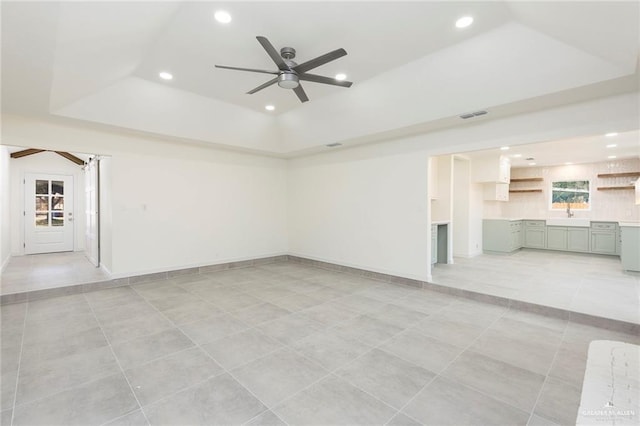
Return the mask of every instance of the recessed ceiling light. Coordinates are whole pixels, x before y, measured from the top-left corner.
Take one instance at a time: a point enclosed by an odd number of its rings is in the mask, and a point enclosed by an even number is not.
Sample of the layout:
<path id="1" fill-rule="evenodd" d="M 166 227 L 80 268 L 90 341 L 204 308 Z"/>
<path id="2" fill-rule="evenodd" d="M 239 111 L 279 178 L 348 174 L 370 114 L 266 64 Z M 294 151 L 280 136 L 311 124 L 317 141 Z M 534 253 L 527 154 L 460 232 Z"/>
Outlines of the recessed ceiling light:
<path id="1" fill-rule="evenodd" d="M 610 144 L 606 145 L 606 148 L 613 148 L 617 147 L 617 144 Z"/>
<path id="2" fill-rule="evenodd" d="M 614 137 L 618 135 L 618 133 L 616 132 L 611 132 L 606 134 L 605 133 L 605 137 Z"/>
<path id="3" fill-rule="evenodd" d="M 266 104 L 265 109 L 269 111 L 273 111 L 275 110 L 275 106 L 273 105 L 267 105 Z"/>
<path id="4" fill-rule="evenodd" d="M 535 162 L 531 162 L 527 164 L 530 166 L 534 166 L 537 164 Z"/>
<path id="5" fill-rule="evenodd" d="M 521 158 L 522 156 L 522 154 L 513 154 L 512 157 L 515 158 Z"/>
<path id="6" fill-rule="evenodd" d="M 167 72 L 160 72 L 159 75 L 160 78 L 166 80 L 171 80 L 173 79 L 173 75 L 171 73 Z"/>
<path id="7" fill-rule="evenodd" d="M 335 75 L 335 79 L 339 81 L 345 80 L 347 78 L 346 74 L 342 73 L 339 73 Z"/>
<path id="8" fill-rule="evenodd" d="M 214 17 L 219 23 L 227 24 L 228 23 L 232 20 L 231 16 L 228 12 L 221 10 L 215 12 Z"/>
<path id="9" fill-rule="evenodd" d="M 500 150 L 505 151 L 511 149 L 507 146 L 504 146 L 500 148 Z"/>
<path id="10" fill-rule="evenodd" d="M 614 155 L 611 155 L 606 158 L 611 159 L 615 159 L 618 157 Z"/>
<path id="11" fill-rule="evenodd" d="M 456 21 L 455 26 L 458 28 L 465 28 L 469 26 L 473 23 L 473 17 L 469 16 L 465 16 L 460 18 Z"/>
<path id="12" fill-rule="evenodd" d="M 563 164 L 567 165 L 571 165 L 574 163 L 570 162 L 566 162 Z"/>

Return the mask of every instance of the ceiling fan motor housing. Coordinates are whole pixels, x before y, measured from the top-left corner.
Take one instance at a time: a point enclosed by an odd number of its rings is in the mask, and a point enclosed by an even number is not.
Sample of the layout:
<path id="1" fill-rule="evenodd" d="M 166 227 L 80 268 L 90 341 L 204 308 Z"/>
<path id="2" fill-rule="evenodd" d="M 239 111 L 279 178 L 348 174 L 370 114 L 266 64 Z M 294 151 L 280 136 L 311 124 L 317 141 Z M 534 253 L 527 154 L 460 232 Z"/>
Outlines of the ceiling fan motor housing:
<path id="1" fill-rule="evenodd" d="M 280 55 L 285 59 L 291 59 L 295 58 L 296 54 L 296 52 L 294 48 L 290 47 L 282 47 L 280 51 Z"/>

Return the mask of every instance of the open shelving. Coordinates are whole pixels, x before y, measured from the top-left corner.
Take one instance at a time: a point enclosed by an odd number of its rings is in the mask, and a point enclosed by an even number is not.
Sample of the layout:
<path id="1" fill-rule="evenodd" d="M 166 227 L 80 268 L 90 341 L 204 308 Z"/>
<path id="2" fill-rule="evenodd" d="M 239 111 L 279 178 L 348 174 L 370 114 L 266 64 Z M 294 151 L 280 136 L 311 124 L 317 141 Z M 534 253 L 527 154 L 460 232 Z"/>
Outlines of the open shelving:
<path id="1" fill-rule="evenodd" d="M 514 183 L 529 182 L 542 182 L 544 179 L 541 177 L 526 177 L 524 178 L 514 178 L 510 179 L 510 184 Z M 542 193 L 544 190 L 537 188 L 524 188 L 512 189 L 510 186 L 509 193 Z"/>
<path id="2" fill-rule="evenodd" d="M 633 178 L 636 177 L 640 177 L 640 172 L 622 172 L 618 173 L 602 173 L 597 175 L 598 178 L 620 178 L 629 177 Z M 623 190 L 634 190 L 636 186 L 632 185 L 618 185 L 614 186 L 603 186 L 597 187 L 598 191 Z"/>
<path id="3" fill-rule="evenodd" d="M 640 172 L 624 172 L 622 173 L 608 173 L 598 174 L 597 177 L 600 178 L 609 178 L 630 177 L 640 177 Z"/>
<path id="4" fill-rule="evenodd" d="M 601 191 L 612 190 L 634 190 L 636 186 L 632 185 L 627 185 L 625 186 L 617 186 L 601 187 L 597 187 L 597 190 Z"/>
<path id="5" fill-rule="evenodd" d="M 509 181 L 512 182 L 539 182 L 543 181 L 543 178 L 541 177 L 532 177 L 528 178 L 513 178 Z"/>

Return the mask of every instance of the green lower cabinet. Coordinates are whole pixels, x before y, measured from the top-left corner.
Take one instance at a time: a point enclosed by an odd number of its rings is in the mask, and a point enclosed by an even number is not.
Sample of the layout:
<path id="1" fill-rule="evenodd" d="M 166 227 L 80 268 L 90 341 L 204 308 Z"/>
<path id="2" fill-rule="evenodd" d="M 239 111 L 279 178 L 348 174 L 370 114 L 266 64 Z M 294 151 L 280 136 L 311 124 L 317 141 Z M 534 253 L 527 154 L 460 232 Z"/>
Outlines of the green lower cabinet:
<path id="1" fill-rule="evenodd" d="M 640 227 L 630 227 L 625 226 L 620 227 L 621 235 L 621 256 L 622 266 L 624 270 L 633 271 L 640 271 Z"/>
<path id="2" fill-rule="evenodd" d="M 589 228 L 567 227 L 567 250 L 577 252 L 590 252 L 589 235 Z"/>
<path id="3" fill-rule="evenodd" d="M 544 221 L 532 221 L 528 220 L 524 222 L 524 237 L 523 246 L 529 248 L 533 248 L 544 249 L 546 246 L 546 226 Z"/>
<path id="4" fill-rule="evenodd" d="M 523 244 L 522 231 L 522 221 L 518 220 L 486 219 L 483 222 L 483 251 L 489 252 L 510 253 L 521 248 Z"/>
<path id="5" fill-rule="evenodd" d="M 567 228 L 565 227 L 547 226 L 547 235 L 546 248 L 553 250 L 567 250 Z"/>
<path id="6" fill-rule="evenodd" d="M 547 241 L 546 248 L 553 250 L 563 250 L 577 252 L 589 252 L 590 245 L 589 242 L 589 228 L 575 227 L 567 227 L 547 226 Z"/>
<path id="7" fill-rule="evenodd" d="M 597 231 L 591 230 L 591 252 L 595 253 L 604 254 L 608 254 L 613 255 L 617 254 L 617 246 L 618 240 L 616 231 Z"/>

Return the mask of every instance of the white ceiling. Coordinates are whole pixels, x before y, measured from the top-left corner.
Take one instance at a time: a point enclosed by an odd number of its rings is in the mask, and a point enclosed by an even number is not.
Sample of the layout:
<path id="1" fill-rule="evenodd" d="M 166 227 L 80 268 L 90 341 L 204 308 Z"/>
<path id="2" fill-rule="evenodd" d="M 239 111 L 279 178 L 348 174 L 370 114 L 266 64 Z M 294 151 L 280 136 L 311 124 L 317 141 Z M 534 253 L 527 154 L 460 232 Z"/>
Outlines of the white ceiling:
<path id="1" fill-rule="evenodd" d="M 609 161 L 628 158 L 637 158 L 640 154 L 640 132 L 639 130 L 608 135 L 602 134 L 585 137 L 550 141 L 533 144 L 510 146 L 508 150 L 502 150 L 498 148 L 490 150 L 476 151 L 466 154 L 471 158 L 492 152 L 510 157 L 512 167 L 551 166 Z"/>
<path id="2" fill-rule="evenodd" d="M 631 2 L 262 2 L 2 2 L 2 112 L 42 116 L 58 116 L 180 139 L 282 155 L 307 151 L 329 143 L 375 140 L 378 135 L 452 119 L 465 112 L 481 109 L 495 110 L 482 121 L 513 113 L 508 106 L 517 104 L 519 113 L 536 107 L 543 98 L 568 91 L 587 93 L 593 87 L 637 75 L 639 45 L 639 3 Z M 329 76 L 343 71 L 354 84 L 350 89 L 303 82 L 310 101 L 302 105 L 291 91 L 272 86 L 251 96 L 244 93 L 269 79 L 270 75 L 215 69 L 214 64 L 267 69 L 276 68 L 254 37 L 264 35 L 278 48 L 289 45 L 297 50 L 296 61 L 300 63 L 342 46 L 349 54 L 312 72 Z M 212 14 L 221 8 L 230 12 L 234 20 L 228 25 L 218 24 Z M 472 14 L 475 24 L 464 30 L 454 28 L 456 18 Z M 159 71 L 171 71 L 175 78 L 168 82 L 158 79 Z M 263 110 L 267 103 L 277 106 L 273 113 Z"/>

